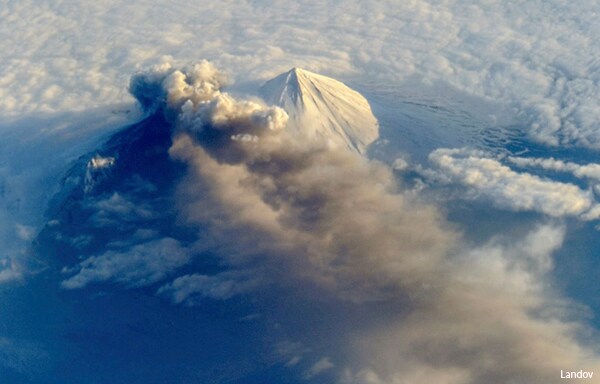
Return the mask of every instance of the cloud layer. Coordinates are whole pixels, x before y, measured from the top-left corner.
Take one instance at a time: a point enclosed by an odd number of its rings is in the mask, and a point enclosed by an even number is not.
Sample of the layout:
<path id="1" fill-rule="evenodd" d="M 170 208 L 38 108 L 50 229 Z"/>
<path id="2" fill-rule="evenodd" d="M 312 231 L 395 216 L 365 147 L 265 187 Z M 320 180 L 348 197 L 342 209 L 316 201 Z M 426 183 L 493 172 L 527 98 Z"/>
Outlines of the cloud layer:
<path id="1" fill-rule="evenodd" d="M 580 1 L 576 4 L 560 0 L 539 1 L 528 0 L 515 3 L 457 0 L 448 1 L 424 0 L 398 3 L 394 1 L 349 3 L 310 1 L 300 5 L 287 1 L 269 4 L 263 2 L 194 4 L 176 0 L 167 2 L 118 1 L 38 3 L 32 1 L 10 2 L 2 9 L 1 44 L 5 64 L 0 71 L 0 111 L 2 115 L 83 109 L 129 99 L 123 85 L 129 73 L 169 56 L 180 62 L 202 55 L 246 79 L 265 79 L 295 66 L 363 83 L 397 85 L 411 76 L 425 83 L 442 81 L 475 96 L 494 99 L 514 108 L 515 115 L 523 120 L 531 137 L 549 144 L 573 143 L 598 148 L 600 144 L 599 73 L 599 27 L 596 21 L 599 5 L 593 0 Z"/>

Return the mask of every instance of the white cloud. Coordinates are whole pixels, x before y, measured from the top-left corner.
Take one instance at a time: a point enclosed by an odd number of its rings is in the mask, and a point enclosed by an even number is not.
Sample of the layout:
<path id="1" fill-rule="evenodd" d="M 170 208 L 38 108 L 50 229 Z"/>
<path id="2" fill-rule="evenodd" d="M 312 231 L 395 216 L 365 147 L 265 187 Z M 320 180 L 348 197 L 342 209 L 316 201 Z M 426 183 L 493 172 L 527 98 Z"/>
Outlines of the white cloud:
<path id="1" fill-rule="evenodd" d="M 392 165 L 392 168 L 396 171 L 402 171 L 406 170 L 409 166 L 409 163 L 403 158 L 399 158 L 395 159 Z"/>
<path id="2" fill-rule="evenodd" d="M 583 165 L 572 162 L 564 161 L 552 158 L 531 158 L 508 156 L 507 160 L 520 167 L 538 167 L 547 170 L 562 172 L 568 172 L 579 178 L 590 179 L 596 181 L 600 181 L 600 164 L 591 163 Z"/>
<path id="3" fill-rule="evenodd" d="M 161 280 L 170 275 L 173 271 L 189 262 L 190 256 L 185 248 L 177 241 L 171 238 L 165 238 L 136 245 L 124 251 L 117 251 L 111 250 L 101 255 L 89 257 L 71 269 L 65 269 L 65 273 L 76 273 L 62 282 L 62 287 L 68 289 L 82 288 L 92 283 L 105 282 L 116 282 L 129 287 L 138 287 L 152 284 Z"/>
<path id="4" fill-rule="evenodd" d="M 396 85 L 412 76 L 425 82 L 443 81 L 472 95 L 495 99 L 515 108 L 515 113 L 524 119 L 532 136 L 546 143 L 573 143 L 600 147 L 600 110 L 595 101 L 600 98 L 600 42 L 595 37 L 600 33 L 596 17 L 600 7 L 595 0 L 572 2 L 561 0 L 536 1 L 528 0 L 518 3 L 463 0 L 448 1 L 420 0 L 407 2 L 387 1 L 348 3 L 313 1 L 297 4 L 293 2 L 199 3 L 192 6 L 180 1 L 161 1 L 150 3 L 139 1 L 97 1 L 92 5 L 83 1 L 40 4 L 26 0 L 11 3 L 1 10 L 0 43 L 4 64 L 0 73 L 0 114 L 23 114 L 47 111 L 81 110 L 111 103 L 131 100 L 124 87 L 127 77 L 137 69 L 171 59 L 178 64 L 206 56 L 244 79 L 268 78 L 296 65 L 340 78 Z"/>
<path id="5" fill-rule="evenodd" d="M 327 356 L 319 360 L 311 366 L 309 370 L 305 373 L 305 378 L 310 379 L 334 367 L 334 365 Z"/>
<path id="6" fill-rule="evenodd" d="M 519 173 L 504 165 L 494 158 L 481 151 L 462 149 L 438 149 L 430 154 L 429 159 L 438 168 L 441 176 L 468 187 L 472 197 L 482 196 L 503 207 L 521 211 L 537 211 L 554 217 L 567 216 L 576 216 L 586 220 L 598 218 L 593 213 L 597 204 L 591 191 L 585 191 L 573 184 L 554 181 L 546 179 L 524 172 Z"/>

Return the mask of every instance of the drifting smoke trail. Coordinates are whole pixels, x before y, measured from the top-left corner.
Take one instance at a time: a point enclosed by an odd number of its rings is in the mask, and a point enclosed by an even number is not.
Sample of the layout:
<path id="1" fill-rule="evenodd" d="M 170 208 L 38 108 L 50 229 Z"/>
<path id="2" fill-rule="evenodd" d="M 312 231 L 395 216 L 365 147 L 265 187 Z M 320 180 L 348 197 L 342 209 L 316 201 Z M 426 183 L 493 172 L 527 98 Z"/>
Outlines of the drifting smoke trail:
<path id="1" fill-rule="evenodd" d="M 160 289 L 182 300 L 194 290 L 207 297 L 224 297 L 254 290 L 261 283 L 292 287 L 299 292 L 325 292 L 336 301 L 390 309 L 375 326 L 360 319 L 352 319 L 352 333 L 336 335 L 330 344 L 354 349 L 344 357 L 334 349 L 329 351 L 328 369 L 335 366 L 343 383 L 493 383 L 557 383 L 561 369 L 600 369 L 597 356 L 576 342 L 576 335 L 582 328 L 577 322 L 567 321 L 557 309 L 564 302 L 548 288 L 545 277 L 552 267 L 551 253 L 562 244 L 563 229 L 551 226 L 541 226 L 519 241 L 507 245 L 496 239 L 480 249 L 466 249 L 435 207 L 418 202 L 398 189 L 389 168 L 355 154 L 286 134 L 287 115 L 283 110 L 253 101 L 239 101 L 221 91 L 224 77 L 209 63 L 203 62 L 185 73 L 166 67 L 133 78 L 131 91 L 146 107 L 163 107 L 175 126 L 170 156 L 188 164 L 189 172 L 180 190 L 181 211 L 188 221 L 208 229 L 202 240 L 217 250 L 231 270 L 224 281 L 231 290 L 211 295 L 202 284 L 208 280 L 214 287 L 220 277 L 187 277 Z M 195 281 L 195 286 L 181 287 L 187 281 Z"/>

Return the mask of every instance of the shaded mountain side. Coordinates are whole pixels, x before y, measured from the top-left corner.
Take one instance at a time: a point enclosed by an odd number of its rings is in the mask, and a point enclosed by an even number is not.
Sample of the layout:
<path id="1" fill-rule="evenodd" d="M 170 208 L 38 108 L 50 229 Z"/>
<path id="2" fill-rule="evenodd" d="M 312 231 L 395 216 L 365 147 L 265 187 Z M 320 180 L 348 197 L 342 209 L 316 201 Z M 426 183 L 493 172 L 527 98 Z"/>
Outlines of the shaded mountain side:
<path id="1" fill-rule="evenodd" d="M 53 197 L 46 214 L 48 222 L 40 237 L 45 238 L 52 237 L 77 253 L 83 254 L 100 251 L 113 241 L 133 241 L 140 228 L 149 228 L 159 236 L 188 237 L 184 228 L 176 225 L 177 217 L 174 191 L 185 170 L 185 166 L 171 159 L 168 153 L 171 143 L 171 127 L 160 111 L 118 132 L 96 151 L 86 154 L 76 161 L 63 179 L 61 191 Z M 73 262 L 71 257 L 60 262 Z"/>

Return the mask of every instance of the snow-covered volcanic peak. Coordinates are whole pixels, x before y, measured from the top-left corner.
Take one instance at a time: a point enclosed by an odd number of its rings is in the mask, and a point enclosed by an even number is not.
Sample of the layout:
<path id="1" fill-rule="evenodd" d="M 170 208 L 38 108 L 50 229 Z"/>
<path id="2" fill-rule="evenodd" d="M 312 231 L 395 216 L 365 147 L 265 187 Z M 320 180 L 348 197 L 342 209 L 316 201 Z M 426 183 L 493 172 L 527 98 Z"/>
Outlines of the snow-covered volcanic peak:
<path id="1" fill-rule="evenodd" d="M 337 80 L 298 68 L 294 68 L 289 71 L 278 76 L 262 85 L 261 91 L 264 98 L 268 103 L 280 106 L 287 112 L 290 118 L 286 128 L 319 140 L 324 140 L 331 145 L 347 147 L 360 153 L 364 153 L 368 145 L 377 139 L 379 135 L 378 122 L 374 116 L 367 100 L 360 94 Z"/>

